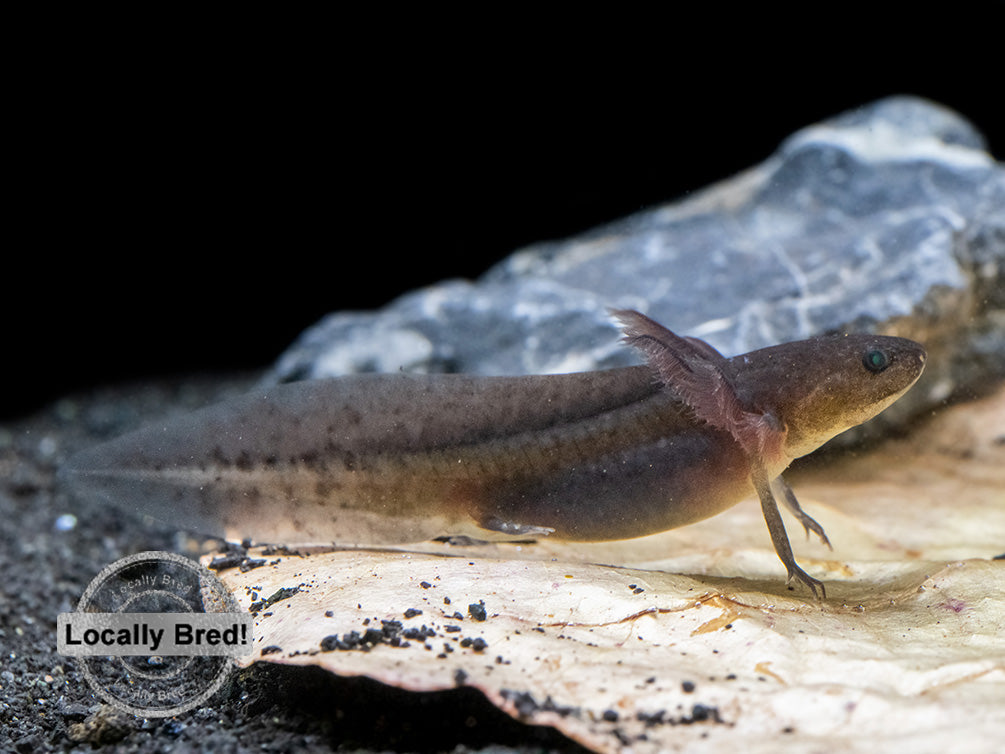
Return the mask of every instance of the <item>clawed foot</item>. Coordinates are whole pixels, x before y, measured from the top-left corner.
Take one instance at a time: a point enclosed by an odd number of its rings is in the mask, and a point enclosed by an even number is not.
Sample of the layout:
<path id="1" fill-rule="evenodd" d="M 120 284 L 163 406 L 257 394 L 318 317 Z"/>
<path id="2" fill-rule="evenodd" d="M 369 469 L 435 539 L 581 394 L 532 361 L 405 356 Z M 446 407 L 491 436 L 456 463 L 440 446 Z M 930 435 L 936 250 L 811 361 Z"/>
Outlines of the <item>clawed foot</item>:
<path id="1" fill-rule="evenodd" d="M 808 540 L 811 531 L 817 535 L 822 543 L 832 550 L 833 548 L 821 525 L 803 511 L 792 489 L 782 477 L 777 477 L 773 482 L 782 493 L 783 502 L 787 508 L 800 522 L 803 526 Z"/>
<path id="2" fill-rule="evenodd" d="M 820 581 L 810 576 L 798 566 L 794 565 L 788 568 L 788 574 L 787 583 L 790 583 L 794 578 L 799 580 L 811 589 L 815 598 L 819 600 L 826 599 L 826 592 L 824 584 Z M 819 586 L 820 594 L 816 593 Z"/>
<path id="3" fill-rule="evenodd" d="M 805 518 L 800 517 L 800 521 L 804 527 L 806 534 L 807 540 L 811 531 L 818 535 L 821 542 L 833 551 L 833 547 L 820 524 L 806 514 Z"/>

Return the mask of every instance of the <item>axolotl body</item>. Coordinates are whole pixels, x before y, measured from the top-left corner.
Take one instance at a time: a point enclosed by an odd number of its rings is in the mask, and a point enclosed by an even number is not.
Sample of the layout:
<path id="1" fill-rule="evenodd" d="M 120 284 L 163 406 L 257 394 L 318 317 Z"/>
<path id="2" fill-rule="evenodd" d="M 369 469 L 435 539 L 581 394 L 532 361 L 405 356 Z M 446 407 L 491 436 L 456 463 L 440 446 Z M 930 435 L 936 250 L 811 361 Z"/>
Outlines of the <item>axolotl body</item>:
<path id="1" fill-rule="evenodd" d="M 617 311 L 626 341 L 645 354 L 647 365 L 583 373 L 512 377 L 457 375 L 361 375 L 272 386 L 161 425 L 154 425 L 77 454 L 63 470 L 76 489 L 199 531 L 278 544 L 333 543 L 351 545 L 401 544 L 455 534 L 485 539 L 543 537 L 591 541 L 635 538 L 706 519 L 756 493 L 776 550 L 789 574 L 814 590 L 824 586 L 796 565 L 776 502 L 776 495 L 804 526 L 829 544 L 822 528 L 802 510 L 781 474 L 792 462 L 847 429 L 871 418 L 901 396 L 921 375 L 926 357 L 924 347 L 907 339 L 867 334 L 821 336 L 726 358 L 700 339 L 681 337 L 636 311 Z"/>

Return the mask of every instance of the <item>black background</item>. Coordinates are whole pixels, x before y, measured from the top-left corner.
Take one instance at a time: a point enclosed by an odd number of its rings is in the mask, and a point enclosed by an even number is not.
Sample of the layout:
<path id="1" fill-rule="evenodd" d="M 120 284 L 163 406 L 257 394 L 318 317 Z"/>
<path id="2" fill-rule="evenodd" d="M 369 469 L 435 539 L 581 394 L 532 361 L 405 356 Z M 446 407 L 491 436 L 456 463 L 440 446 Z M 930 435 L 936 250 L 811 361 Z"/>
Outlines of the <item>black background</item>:
<path id="1" fill-rule="evenodd" d="M 115 381 L 266 366 L 305 328 L 331 310 L 377 308 L 405 291 L 449 277 L 475 277 L 512 250 L 534 241 L 561 238 L 705 187 L 764 160 L 794 130 L 878 98 L 903 92 L 923 96 L 959 111 L 985 133 L 998 160 L 1005 152 L 1001 62 L 1002 3 L 979 3 L 912 19 L 863 17 L 791 19 L 756 30 L 726 11 L 699 20 L 593 19 L 589 33 L 561 25 L 543 31 L 453 18 L 464 32 L 429 35 L 404 18 L 392 34 L 379 20 L 311 19 L 271 26 L 261 18 L 252 32 L 218 23 L 206 31 L 196 22 L 155 29 L 138 22 L 126 33 L 81 40 L 67 20 L 56 30 L 35 26 L 6 109 L 17 136 L 8 139 L 9 222 L 5 242 L 1 419 L 30 413 L 59 395 Z"/>

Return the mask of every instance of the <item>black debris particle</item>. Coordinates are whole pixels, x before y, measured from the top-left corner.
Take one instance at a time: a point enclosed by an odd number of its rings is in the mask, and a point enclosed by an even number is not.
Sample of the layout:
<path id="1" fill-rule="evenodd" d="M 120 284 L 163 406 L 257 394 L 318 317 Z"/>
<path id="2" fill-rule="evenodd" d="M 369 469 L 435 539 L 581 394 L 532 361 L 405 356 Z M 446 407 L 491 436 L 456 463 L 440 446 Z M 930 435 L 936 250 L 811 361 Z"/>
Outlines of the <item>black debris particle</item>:
<path id="1" fill-rule="evenodd" d="M 450 597 L 445 597 L 444 596 L 443 601 L 445 605 L 449 605 L 451 604 L 451 600 Z"/>
<path id="2" fill-rule="evenodd" d="M 685 724 L 697 722 L 703 722 L 709 720 L 719 723 L 723 722 L 716 707 L 712 707 L 700 704 L 697 704 L 693 706 L 690 720 L 685 719 L 681 721 Z"/>
<path id="3" fill-rule="evenodd" d="M 486 640 L 480 637 L 473 638 L 469 637 L 465 637 L 460 641 L 460 645 L 466 648 L 470 648 L 477 652 L 482 652 L 489 646 Z"/>
<path id="4" fill-rule="evenodd" d="M 217 572 L 237 567 L 239 567 L 244 560 L 246 556 L 240 553 L 230 553 L 216 557 L 212 560 L 208 566 L 209 569 Z"/>
<path id="5" fill-rule="evenodd" d="M 247 550 L 251 547 L 250 542 L 238 544 L 230 542 L 224 543 L 223 553 L 212 560 L 208 567 L 210 570 L 219 571 L 239 567 L 247 558 Z"/>
<path id="6" fill-rule="evenodd" d="M 455 672 L 453 678 L 455 685 L 460 686 L 465 685 L 468 675 L 463 669 L 458 668 Z"/>
<path id="7" fill-rule="evenodd" d="M 683 681 L 681 685 L 682 689 L 684 693 L 693 693 L 697 685 L 692 681 Z"/>
<path id="8" fill-rule="evenodd" d="M 308 555 L 296 549 L 281 545 L 269 545 L 262 550 L 262 554 L 266 556 L 274 556 L 300 558 L 308 557 Z"/>
<path id="9" fill-rule="evenodd" d="M 617 722 L 619 719 L 619 715 L 617 711 L 612 709 L 607 709 L 602 714 L 602 719 L 607 722 Z"/>
<path id="10" fill-rule="evenodd" d="M 405 610 L 404 615 L 405 618 L 408 619 L 412 618 L 418 615 L 421 615 L 423 611 L 421 609 L 413 608 L 409 608 Z"/>
<path id="11" fill-rule="evenodd" d="M 468 613 L 475 621 L 485 621 L 487 618 L 487 612 L 485 606 L 484 600 L 480 600 L 478 604 L 468 604 Z"/>
<path id="12" fill-rule="evenodd" d="M 261 611 L 271 606 L 277 602 L 291 597 L 300 591 L 300 586 L 296 587 L 282 588 L 273 593 L 270 597 L 263 600 L 256 601 L 250 605 L 249 610 L 252 614 L 256 614 Z"/>
<path id="13" fill-rule="evenodd" d="M 641 711 L 636 714 L 636 719 L 643 723 L 648 727 L 653 727 L 657 725 L 661 725 L 666 722 L 664 718 L 666 714 L 666 710 L 661 709 L 655 712 L 647 712 Z"/>
<path id="14" fill-rule="evenodd" d="M 370 647 L 363 641 L 363 635 L 356 631 L 351 631 L 344 634 L 340 638 L 336 635 L 329 636 L 322 640 L 322 651 L 329 651 L 336 649 L 344 651 L 358 649 L 366 651 Z"/>
<path id="15" fill-rule="evenodd" d="M 423 641 L 427 638 L 431 638 L 436 636 L 436 632 L 424 624 L 418 628 L 411 628 L 405 629 L 402 633 L 403 638 L 412 640 Z"/>
<path id="16" fill-rule="evenodd" d="M 329 635 L 322 638 L 320 642 L 320 647 L 322 651 L 327 652 L 342 648 L 340 640 L 337 635 Z"/>
<path id="17" fill-rule="evenodd" d="M 381 630 L 374 628 L 368 628 L 361 638 L 361 643 L 366 645 L 373 646 L 383 641 L 384 635 Z"/>
<path id="18" fill-rule="evenodd" d="M 267 560 L 259 558 L 249 558 L 243 551 L 237 550 L 233 550 L 213 559 L 209 565 L 208 568 L 217 572 L 233 568 L 238 568 L 243 574 L 256 568 L 266 565 Z"/>
<path id="19" fill-rule="evenodd" d="M 520 719 L 530 718 L 540 708 L 533 696 L 528 692 L 512 692 L 504 689 L 502 692 L 503 697 L 512 702 Z"/>
<path id="20" fill-rule="evenodd" d="M 572 716 L 577 718 L 581 717 L 581 707 L 561 706 L 555 702 L 550 695 L 546 697 L 545 701 L 539 704 L 530 692 L 519 692 L 507 689 L 501 689 L 501 696 L 512 703 L 521 719 L 531 718 L 538 711 L 544 711 L 553 712 L 562 717 Z"/>
<path id="21" fill-rule="evenodd" d="M 420 586 L 424 589 L 428 589 L 432 587 L 431 583 L 426 581 L 422 581 L 420 582 Z"/>
<path id="22" fill-rule="evenodd" d="M 362 647 L 362 635 L 356 631 L 351 631 L 343 635 L 342 640 L 346 648 L 353 649 Z"/>
<path id="23" fill-rule="evenodd" d="M 447 633 L 454 633 L 462 631 L 462 627 L 455 625 L 446 625 L 443 630 Z"/>
<path id="24" fill-rule="evenodd" d="M 329 610 L 325 611 L 324 615 L 329 618 L 334 617 L 334 613 L 332 610 Z"/>
<path id="25" fill-rule="evenodd" d="M 645 683 L 650 684 L 651 684 L 655 683 L 657 679 L 656 676 L 651 676 L 645 680 Z"/>
<path id="26" fill-rule="evenodd" d="M 322 651 L 345 650 L 358 650 L 367 651 L 380 644 L 403 648 L 410 647 L 409 639 L 424 642 L 429 638 L 437 636 L 437 632 L 432 628 L 424 624 L 420 627 L 412 627 L 405 629 L 399 620 L 381 620 L 380 628 L 370 625 L 372 619 L 367 619 L 362 622 L 366 628 L 364 632 L 352 631 L 340 635 L 334 634 L 324 637 L 320 644 Z"/>
<path id="27" fill-rule="evenodd" d="M 84 720 L 89 714 L 89 707 L 85 705 L 76 703 L 66 703 L 60 710 L 60 716 L 65 720 L 76 722 Z"/>
<path id="28" fill-rule="evenodd" d="M 719 724 L 728 724 L 721 717 L 716 707 L 699 704 L 694 704 L 690 713 L 675 717 L 669 716 L 664 708 L 651 713 L 641 712 L 636 713 L 636 719 L 643 723 L 648 727 L 653 727 L 659 725 L 689 725 L 697 723 L 710 721 Z"/>
<path id="29" fill-rule="evenodd" d="M 382 627 L 382 631 L 386 639 L 387 638 L 392 638 L 401 632 L 403 628 L 401 621 L 389 620 L 381 620 Z"/>
<path id="30" fill-rule="evenodd" d="M 630 747 L 633 743 L 631 738 L 623 731 L 619 728 L 614 728 L 612 732 L 619 742 L 623 747 Z"/>
<path id="31" fill-rule="evenodd" d="M 282 652 L 282 648 L 277 645 L 268 645 L 270 646 L 263 647 L 260 652 L 261 656 L 265 656 L 277 653 Z"/>

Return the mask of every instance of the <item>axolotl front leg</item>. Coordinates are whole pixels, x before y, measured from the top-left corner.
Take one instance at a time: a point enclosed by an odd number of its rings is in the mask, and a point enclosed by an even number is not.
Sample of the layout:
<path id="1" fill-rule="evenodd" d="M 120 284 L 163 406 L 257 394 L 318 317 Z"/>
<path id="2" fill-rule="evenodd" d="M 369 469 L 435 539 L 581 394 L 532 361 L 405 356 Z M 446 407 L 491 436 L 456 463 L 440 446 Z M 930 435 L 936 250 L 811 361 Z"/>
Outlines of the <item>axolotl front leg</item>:
<path id="1" fill-rule="evenodd" d="M 820 597 L 826 598 L 826 592 L 823 583 L 809 575 L 796 563 L 772 489 L 772 485 L 763 469 L 759 466 L 752 469 L 752 480 L 759 497 L 764 518 L 775 550 L 787 571 L 787 580 L 797 579 L 808 586 L 816 598 L 818 586 L 820 590 Z M 778 476 L 775 481 L 776 485 L 782 486 L 786 493 L 784 499 L 788 508 L 794 512 L 809 532 L 810 528 L 821 537 L 822 541 L 831 546 L 821 526 L 801 510 L 791 488 Z"/>
<path id="2" fill-rule="evenodd" d="M 772 483 L 782 494 L 783 502 L 808 531 L 814 531 L 829 548 L 830 543 L 822 527 L 802 510 L 791 488 L 779 475 L 772 480 L 766 467 L 771 462 L 781 462 L 787 429 L 772 413 L 751 411 L 744 406 L 723 369 L 726 359 L 707 343 L 694 339 L 681 337 L 641 314 L 631 311 L 616 311 L 624 327 L 625 341 L 641 350 L 667 386 L 691 408 L 697 417 L 713 427 L 729 432 L 746 453 L 752 483 L 760 499 L 762 511 L 775 551 L 787 570 L 788 582 L 795 578 L 807 585 L 815 596 L 827 597 L 822 582 L 810 576 L 796 563 L 772 488 Z"/>

